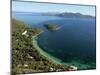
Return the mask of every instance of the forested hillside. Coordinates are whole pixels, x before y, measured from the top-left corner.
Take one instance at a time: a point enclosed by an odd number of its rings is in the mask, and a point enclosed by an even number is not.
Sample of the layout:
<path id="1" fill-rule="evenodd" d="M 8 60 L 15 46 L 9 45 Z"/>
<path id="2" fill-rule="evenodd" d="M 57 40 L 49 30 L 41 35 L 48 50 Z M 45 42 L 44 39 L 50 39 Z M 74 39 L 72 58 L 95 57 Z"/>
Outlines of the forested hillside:
<path id="1" fill-rule="evenodd" d="M 32 43 L 33 38 L 31 37 L 34 36 L 40 32 L 42 31 L 42 29 L 34 28 L 30 28 L 26 27 L 26 25 L 24 23 L 14 19 L 12 19 L 11 30 L 12 46 L 12 75 L 24 73 L 28 73 L 43 72 L 58 71 L 63 71 L 68 69 L 64 68 L 64 66 L 52 63 L 52 62 L 48 60 L 39 53 L 34 47 Z"/>

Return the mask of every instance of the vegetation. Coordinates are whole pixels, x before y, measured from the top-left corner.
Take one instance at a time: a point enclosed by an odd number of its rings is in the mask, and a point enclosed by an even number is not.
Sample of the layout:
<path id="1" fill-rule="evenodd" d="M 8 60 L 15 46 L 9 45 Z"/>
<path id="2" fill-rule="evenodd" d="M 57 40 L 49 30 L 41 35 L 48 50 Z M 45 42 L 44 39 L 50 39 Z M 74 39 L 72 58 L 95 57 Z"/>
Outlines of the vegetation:
<path id="1" fill-rule="evenodd" d="M 50 30 L 54 31 L 59 29 L 60 27 L 58 25 L 54 24 L 44 24 L 45 27 L 49 30 Z"/>
<path id="2" fill-rule="evenodd" d="M 57 64 L 52 63 L 50 60 L 48 60 L 44 57 L 35 49 L 33 44 L 32 43 L 32 38 L 33 40 L 32 36 L 34 36 L 40 32 L 42 31 L 42 29 L 34 28 L 30 28 L 26 27 L 26 25 L 24 23 L 14 19 L 12 19 L 12 25 L 11 23 L 12 31 L 12 35 L 11 33 L 12 37 L 12 75 L 20 74 L 25 73 L 31 73 L 42 72 L 46 72 L 59 71 L 63 71 L 67 70 L 63 65 Z M 53 26 L 53 28 L 54 30 L 56 26 Z M 50 25 L 47 26 L 50 28 Z M 51 27 L 52 29 L 52 26 Z"/>

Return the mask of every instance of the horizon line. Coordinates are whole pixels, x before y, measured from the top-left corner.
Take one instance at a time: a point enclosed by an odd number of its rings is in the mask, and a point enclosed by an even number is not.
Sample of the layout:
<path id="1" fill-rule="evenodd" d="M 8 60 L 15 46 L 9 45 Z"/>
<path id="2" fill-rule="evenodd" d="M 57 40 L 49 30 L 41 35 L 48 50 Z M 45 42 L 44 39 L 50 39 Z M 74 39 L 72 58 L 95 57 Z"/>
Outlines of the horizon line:
<path id="1" fill-rule="evenodd" d="M 83 14 L 84 13 L 76 12 L 40 12 L 28 11 L 10 11 L 13 12 L 19 12 L 32 13 L 70 13 L 77 14 L 78 13 L 84 15 L 91 16 L 95 17 L 96 15 Z"/>

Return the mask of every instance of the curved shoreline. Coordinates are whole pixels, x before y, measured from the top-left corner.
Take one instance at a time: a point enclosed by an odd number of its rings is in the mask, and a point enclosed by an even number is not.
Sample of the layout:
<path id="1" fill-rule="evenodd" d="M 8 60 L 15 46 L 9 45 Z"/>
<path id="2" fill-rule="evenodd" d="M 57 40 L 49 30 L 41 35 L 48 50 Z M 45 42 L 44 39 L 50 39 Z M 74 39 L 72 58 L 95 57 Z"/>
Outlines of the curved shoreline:
<path id="1" fill-rule="evenodd" d="M 37 42 L 38 35 L 39 35 L 43 32 L 39 32 L 41 33 L 35 35 L 34 37 L 33 35 L 33 44 L 37 51 L 44 57 L 48 60 L 51 61 L 56 64 L 63 64 L 61 63 L 62 61 L 61 60 L 56 58 L 49 54 L 42 50 L 44 49 L 40 48 Z"/>
<path id="2" fill-rule="evenodd" d="M 41 32 L 37 34 L 32 37 L 33 39 L 33 44 L 35 48 L 40 54 L 41 56 L 46 57 L 44 58 L 50 61 L 55 64 L 63 65 L 65 67 L 69 66 L 67 65 L 72 65 L 73 63 L 74 62 L 75 66 L 77 65 L 78 68 L 79 69 L 87 69 L 85 68 L 91 65 L 89 65 L 80 63 L 75 61 L 71 62 L 70 63 L 62 62 L 63 61 L 53 56 L 46 52 L 40 47 L 39 46 L 37 40 L 38 36 L 44 31 Z M 79 65 L 81 65 L 81 67 L 78 66 Z"/>

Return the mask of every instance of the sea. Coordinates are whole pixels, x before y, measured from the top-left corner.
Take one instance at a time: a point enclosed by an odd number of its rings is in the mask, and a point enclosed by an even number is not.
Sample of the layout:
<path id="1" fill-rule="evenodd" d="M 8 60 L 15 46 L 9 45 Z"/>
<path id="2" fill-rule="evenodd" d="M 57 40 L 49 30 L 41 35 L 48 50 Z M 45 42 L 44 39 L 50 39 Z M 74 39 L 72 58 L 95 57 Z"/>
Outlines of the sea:
<path id="1" fill-rule="evenodd" d="M 77 18 L 69 17 L 71 18 L 57 16 L 53 15 L 43 15 L 40 13 L 33 13 L 17 12 L 12 12 L 12 18 L 14 18 L 23 22 L 29 27 L 36 27 L 40 28 L 44 30 L 44 34 L 43 32 L 38 38 L 37 41 L 40 48 L 41 48 L 47 53 L 60 60 L 62 64 L 65 64 L 77 66 L 80 70 L 92 69 L 96 69 L 96 19 L 94 18 Z M 55 31 L 51 31 L 46 28 L 45 28 L 44 24 L 46 24 L 46 23 L 58 25 L 61 28 Z"/>

